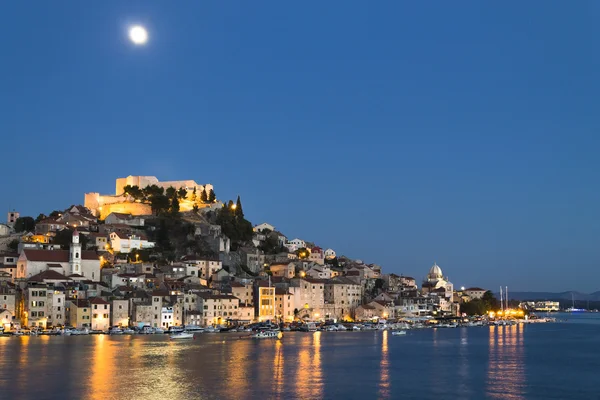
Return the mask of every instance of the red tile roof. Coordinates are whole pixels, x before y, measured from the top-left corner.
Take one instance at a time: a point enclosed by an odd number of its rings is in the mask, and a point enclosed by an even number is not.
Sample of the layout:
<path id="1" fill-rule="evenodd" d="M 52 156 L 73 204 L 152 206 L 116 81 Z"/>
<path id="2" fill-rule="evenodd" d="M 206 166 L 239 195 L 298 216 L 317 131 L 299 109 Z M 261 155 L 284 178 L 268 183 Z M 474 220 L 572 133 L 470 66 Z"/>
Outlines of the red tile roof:
<path id="1" fill-rule="evenodd" d="M 89 308 L 89 301 L 86 299 L 75 299 L 77 300 L 71 301 L 73 305 L 74 306 L 78 308 Z"/>
<path id="2" fill-rule="evenodd" d="M 24 249 L 23 252 L 28 261 L 41 262 L 57 263 L 64 262 L 69 262 L 69 251 L 65 250 L 48 250 L 28 249 Z M 99 257 L 95 251 L 87 251 L 85 250 L 81 252 L 81 256 L 82 260 L 98 260 L 99 262 Z"/>
<path id="3" fill-rule="evenodd" d="M 99 297 L 93 297 L 95 298 L 91 298 L 90 301 L 91 304 L 108 304 L 110 303 L 106 301 Z"/>
<path id="4" fill-rule="evenodd" d="M 39 273 L 31 277 L 26 281 L 31 282 L 42 282 L 45 280 L 62 280 L 66 281 L 70 279 L 63 275 L 53 270 L 47 270 Z"/>

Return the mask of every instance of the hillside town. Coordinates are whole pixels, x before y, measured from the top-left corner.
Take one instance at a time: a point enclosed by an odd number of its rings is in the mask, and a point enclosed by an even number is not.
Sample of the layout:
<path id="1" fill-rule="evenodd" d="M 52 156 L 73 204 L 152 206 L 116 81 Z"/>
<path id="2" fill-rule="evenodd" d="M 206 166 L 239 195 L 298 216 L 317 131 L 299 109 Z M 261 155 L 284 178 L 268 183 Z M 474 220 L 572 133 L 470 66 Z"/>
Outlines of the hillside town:
<path id="1" fill-rule="evenodd" d="M 423 269 L 424 279 L 384 272 L 382 266 L 347 257 L 322 244 L 284 234 L 268 222 L 252 226 L 244 217 L 241 200 L 224 202 L 217 200 L 213 186 L 197 184 L 194 180 L 161 182 L 156 177 L 130 176 L 117 179 L 115 195 L 85 194 L 84 205 L 75 205 L 36 217 L 22 216 L 16 211 L 8 211 L 6 223 L 0 224 L 0 326 L 5 329 L 67 327 L 106 332 L 112 327 L 148 327 L 166 329 L 184 325 L 226 327 L 266 321 L 285 324 L 315 321 L 374 321 L 427 316 L 441 317 L 461 315 L 461 307 L 485 297 L 487 291 L 478 287 L 456 289 L 436 263 Z"/>

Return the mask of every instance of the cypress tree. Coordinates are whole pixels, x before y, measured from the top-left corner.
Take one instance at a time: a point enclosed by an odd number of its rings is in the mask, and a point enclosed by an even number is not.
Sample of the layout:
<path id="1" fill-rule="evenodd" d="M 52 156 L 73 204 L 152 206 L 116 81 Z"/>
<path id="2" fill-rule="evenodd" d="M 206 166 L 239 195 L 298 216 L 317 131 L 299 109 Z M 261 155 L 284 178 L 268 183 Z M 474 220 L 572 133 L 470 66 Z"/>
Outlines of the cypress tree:
<path id="1" fill-rule="evenodd" d="M 244 218 L 244 214 L 243 212 L 241 200 L 239 195 L 238 195 L 236 203 L 235 214 L 237 217 Z"/>
<path id="2" fill-rule="evenodd" d="M 208 201 L 208 199 L 207 194 L 205 189 L 203 189 L 200 196 L 200 201 L 203 203 L 207 203 Z"/>
<path id="3" fill-rule="evenodd" d="M 213 189 L 210 189 L 209 193 L 208 194 L 208 202 L 210 203 L 214 203 L 216 201 L 216 197 L 215 193 Z"/>

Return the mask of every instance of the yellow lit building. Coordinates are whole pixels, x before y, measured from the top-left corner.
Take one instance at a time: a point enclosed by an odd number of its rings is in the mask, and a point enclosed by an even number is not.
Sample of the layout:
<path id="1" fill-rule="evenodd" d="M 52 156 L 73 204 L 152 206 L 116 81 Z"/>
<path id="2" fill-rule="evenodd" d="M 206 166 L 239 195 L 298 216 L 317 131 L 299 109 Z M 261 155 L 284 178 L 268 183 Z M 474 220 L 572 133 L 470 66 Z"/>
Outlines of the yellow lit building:
<path id="1" fill-rule="evenodd" d="M 258 301 L 255 303 L 257 308 L 257 316 L 259 321 L 274 320 L 276 314 L 275 287 L 270 287 L 270 285 L 265 282 L 260 282 L 257 289 L 257 293 Z"/>
<path id="2" fill-rule="evenodd" d="M 88 300 L 84 299 L 77 299 L 71 301 L 69 307 L 69 325 L 76 328 L 91 328 L 91 318 L 90 305 Z"/>

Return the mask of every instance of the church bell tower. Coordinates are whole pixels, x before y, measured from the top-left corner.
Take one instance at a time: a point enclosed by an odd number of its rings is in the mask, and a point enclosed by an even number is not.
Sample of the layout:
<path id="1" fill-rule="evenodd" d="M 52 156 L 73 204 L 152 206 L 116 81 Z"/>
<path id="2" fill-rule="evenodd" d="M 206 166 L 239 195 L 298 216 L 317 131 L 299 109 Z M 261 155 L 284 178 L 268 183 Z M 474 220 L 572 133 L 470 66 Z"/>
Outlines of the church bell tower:
<path id="1" fill-rule="evenodd" d="M 71 246 L 70 247 L 70 257 L 69 261 L 70 269 L 70 274 L 81 274 L 81 245 L 79 241 L 79 234 L 76 229 L 73 233 Z"/>

